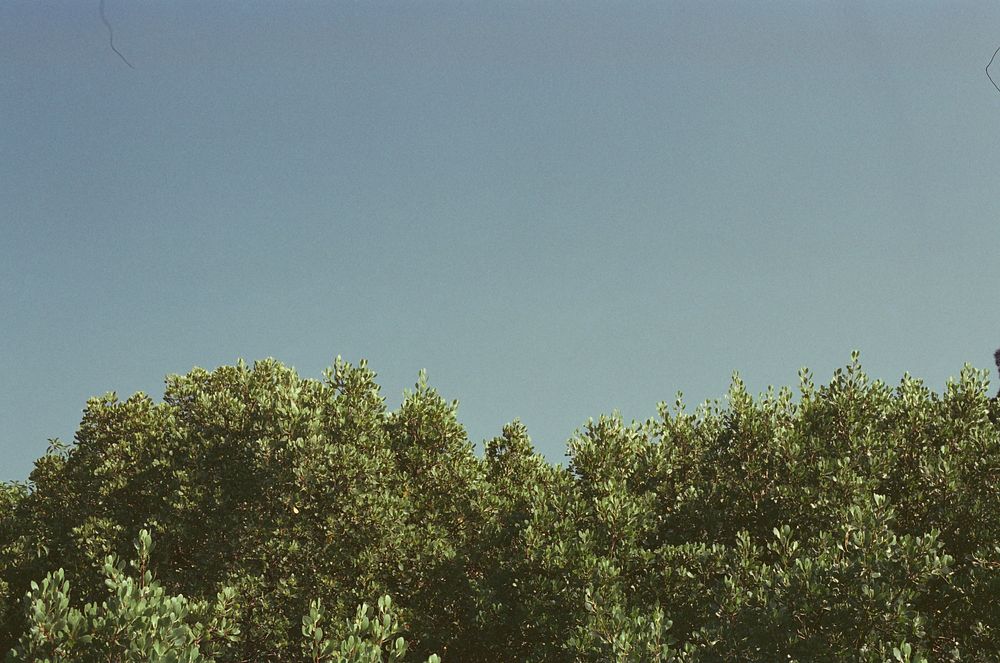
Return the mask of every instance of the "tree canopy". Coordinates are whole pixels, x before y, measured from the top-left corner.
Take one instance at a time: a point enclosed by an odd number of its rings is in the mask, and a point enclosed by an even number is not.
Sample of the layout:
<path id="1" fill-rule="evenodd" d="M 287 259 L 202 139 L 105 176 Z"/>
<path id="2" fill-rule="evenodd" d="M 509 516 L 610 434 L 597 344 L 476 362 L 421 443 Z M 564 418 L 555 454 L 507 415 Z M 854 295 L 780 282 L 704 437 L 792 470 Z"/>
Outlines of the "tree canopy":
<path id="1" fill-rule="evenodd" d="M 389 412 L 370 368 L 337 361 L 320 380 L 305 379 L 273 359 L 168 377 L 162 403 L 140 392 L 122 401 L 113 393 L 89 400 L 73 444 L 53 443 L 25 482 L 0 483 L 0 649 L 10 661 L 621 661 L 995 661 L 1000 653 L 1000 405 L 989 397 L 987 374 L 968 366 L 938 394 L 907 374 L 895 387 L 867 378 L 856 356 L 819 388 L 807 370 L 800 371 L 798 391 L 770 389 L 755 399 L 736 375 L 724 399 L 688 410 L 680 399 L 649 421 L 627 423 L 617 414 L 590 421 L 568 441 L 566 465 L 550 463 L 535 451 L 524 425 L 514 420 L 477 455 L 456 415 L 457 403 L 445 401 L 422 377 L 397 410 Z"/>

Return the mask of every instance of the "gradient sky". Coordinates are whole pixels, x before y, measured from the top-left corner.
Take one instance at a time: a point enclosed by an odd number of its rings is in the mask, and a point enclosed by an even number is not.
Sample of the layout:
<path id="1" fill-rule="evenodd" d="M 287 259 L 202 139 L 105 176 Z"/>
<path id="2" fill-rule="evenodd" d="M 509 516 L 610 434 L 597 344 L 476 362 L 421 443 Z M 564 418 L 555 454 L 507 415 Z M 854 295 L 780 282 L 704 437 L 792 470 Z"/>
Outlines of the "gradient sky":
<path id="1" fill-rule="evenodd" d="M 992 353 L 1000 344 L 1000 96 L 983 71 L 1000 38 L 1000 3 L 843 2 L 239 2 L 105 0 L 117 47 L 136 66 L 132 70 L 111 51 L 96 1 L 3 0 L 0 14 L 0 480 L 24 479 L 52 436 L 71 441 L 87 398 L 109 391 L 161 395 L 165 374 L 272 356 L 315 378 L 340 354 L 351 363 L 367 357 L 393 409 L 422 369 L 445 398 L 460 400 L 459 418 L 478 447 L 518 416 L 546 457 L 562 462 L 566 442 L 587 419 L 619 408 L 626 420 L 647 418 L 681 389 L 689 405 L 724 396 L 734 369 L 753 392 L 797 382 L 797 370 L 808 365 L 822 384 L 859 349 L 867 373 L 895 385 L 906 370 L 938 390 L 968 362 L 993 371 Z"/>

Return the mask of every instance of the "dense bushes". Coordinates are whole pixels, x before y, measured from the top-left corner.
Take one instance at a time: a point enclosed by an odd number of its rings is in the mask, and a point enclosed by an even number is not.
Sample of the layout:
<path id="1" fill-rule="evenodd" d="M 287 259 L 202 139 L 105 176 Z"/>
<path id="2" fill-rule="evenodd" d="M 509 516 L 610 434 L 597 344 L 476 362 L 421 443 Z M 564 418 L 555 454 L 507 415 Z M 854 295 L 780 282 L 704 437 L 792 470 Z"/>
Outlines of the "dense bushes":
<path id="1" fill-rule="evenodd" d="M 396 412 L 388 412 L 368 367 L 336 363 L 322 381 L 307 380 L 272 360 L 169 377 L 162 404 L 140 393 L 122 402 L 112 394 L 89 401 L 73 446 L 54 445 L 37 463 L 29 484 L 0 484 L 0 645 L 12 661 L 353 661 L 424 660 L 436 653 L 445 661 L 992 661 L 1000 659 L 1000 407 L 988 397 L 986 374 L 967 367 L 939 396 L 908 375 L 894 388 L 865 377 L 856 358 L 818 389 L 804 370 L 796 399 L 788 388 L 753 398 L 735 377 L 726 399 L 688 412 L 680 402 L 644 424 L 626 424 L 616 415 L 590 422 L 568 444 L 568 466 L 551 465 L 534 452 L 524 426 L 514 421 L 476 457 L 451 404 L 421 381 Z"/>

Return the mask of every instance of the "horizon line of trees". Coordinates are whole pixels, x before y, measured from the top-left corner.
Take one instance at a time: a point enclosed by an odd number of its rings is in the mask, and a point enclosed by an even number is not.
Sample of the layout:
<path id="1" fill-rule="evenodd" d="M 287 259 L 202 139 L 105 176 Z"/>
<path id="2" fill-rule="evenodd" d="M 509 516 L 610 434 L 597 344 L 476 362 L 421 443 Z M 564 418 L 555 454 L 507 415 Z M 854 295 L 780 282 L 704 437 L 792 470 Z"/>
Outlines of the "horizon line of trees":
<path id="1" fill-rule="evenodd" d="M 822 387 L 803 368 L 797 390 L 772 388 L 755 399 L 735 375 L 724 401 L 706 402 L 690 413 L 680 399 L 648 421 L 627 423 L 617 413 L 591 421 L 568 442 L 566 466 L 550 463 L 535 451 L 523 423 L 513 421 L 477 455 L 456 415 L 457 401 L 446 401 L 421 378 L 396 411 L 389 411 L 366 362 L 353 366 L 338 359 L 321 380 L 304 379 L 274 359 L 168 376 L 163 401 L 110 394 L 89 400 L 73 445 L 52 444 L 25 482 L 0 482 L 0 655 L 8 661 L 343 661 L 347 662 L 416 661 L 648 662 L 653 661 L 996 661 L 1000 654 L 1000 401 L 988 396 L 988 374 L 966 365 L 939 395 L 908 374 L 894 387 L 866 377 L 857 354 Z"/>

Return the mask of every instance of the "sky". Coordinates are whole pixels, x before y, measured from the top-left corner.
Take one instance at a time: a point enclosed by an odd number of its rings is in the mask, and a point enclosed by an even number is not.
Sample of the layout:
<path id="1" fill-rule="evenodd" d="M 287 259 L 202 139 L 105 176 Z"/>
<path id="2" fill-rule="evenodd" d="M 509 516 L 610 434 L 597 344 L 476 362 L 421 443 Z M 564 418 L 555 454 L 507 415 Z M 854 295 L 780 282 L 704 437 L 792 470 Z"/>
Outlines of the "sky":
<path id="1" fill-rule="evenodd" d="M 934 2 L 313 2 L 105 0 L 104 11 L 127 65 L 111 48 L 98 1 L 3 0 L 0 11 L 0 480 L 24 480 L 52 437 L 71 442 L 87 398 L 111 391 L 162 398 L 164 375 L 272 357 L 315 379 L 340 355 L 352 364 L 366 358 L 393 410 L 424 368 L 442 397 L 459 400 L 458 417 L 478 449 L 518 417 L 547 459 L 565 463 L 565 443 L 591 419 L 618 409 L 626 421 L 647 419 L 681 390 L 689 406 L 723 397 L 736 370 L 753 393 L 797 383 L 801 366 L 824 384 L 857 348 L 867 374 L 895 385 L 906 371 L 938 390 L 968 362 L 997 378 L 991 354 L 1000 344 L 1000 97 L 984 68 L 1000 42 L 1000 2 Z"/>

